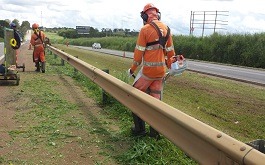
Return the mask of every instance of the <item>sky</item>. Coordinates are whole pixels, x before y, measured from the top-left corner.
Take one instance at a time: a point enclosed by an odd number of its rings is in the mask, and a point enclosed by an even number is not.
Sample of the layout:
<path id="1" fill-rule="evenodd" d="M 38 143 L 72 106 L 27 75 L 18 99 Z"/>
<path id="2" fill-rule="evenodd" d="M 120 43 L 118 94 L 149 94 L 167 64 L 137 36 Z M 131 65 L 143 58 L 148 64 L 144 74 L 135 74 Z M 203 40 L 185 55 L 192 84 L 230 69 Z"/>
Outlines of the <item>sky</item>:
<path id="1" fill-rule="evenodd" d="M 20 24 L 24 21 L 29 21 L 30 24 L 37 23 L 41 26 L 50 28 L 57 27 L 65 27 L 74 28 L 77 26 L 90 26 L 101 31 L 102 28 L 108 28 L 112 29 L 117 28 L 127 29 L 139 31 L 143 25 L 140 13 L 147 3 L 152 3 L 158 8 L 161 13 L 161 21 L 170 27 L 173 34 L 176 35 L 190 35 L 190 25 L 194 26 L 193 35 L 198 36 L 203 35 L 211 35 L 214 31 L 214 24 L 205 24 L 208 23 L 214 23 L 215 19 L 217 22 L 215 31 L 223 34 L 256 33 L 265 32 L 265 12 L 264 8 L 265 4 L 265 0 L 70 0 L 61 1 L 63 0 L 0 0 L 0 20 L 10 19 L 11 20 L 18 19 Z M 202 20 L 206 20 L 204 27 L 205 27 L 204 31 L 202 30 L 203 24 Z M 190 24 L 191 18 L 194 18 L 194 23 Z"/>

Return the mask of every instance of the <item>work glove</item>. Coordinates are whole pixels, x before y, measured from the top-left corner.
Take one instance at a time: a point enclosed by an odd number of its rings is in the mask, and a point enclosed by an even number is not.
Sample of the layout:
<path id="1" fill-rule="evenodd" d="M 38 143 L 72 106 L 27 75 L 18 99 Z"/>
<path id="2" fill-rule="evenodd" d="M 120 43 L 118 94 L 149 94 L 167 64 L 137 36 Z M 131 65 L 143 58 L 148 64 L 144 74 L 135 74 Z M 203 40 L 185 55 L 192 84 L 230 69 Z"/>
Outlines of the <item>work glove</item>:
<path id="1" fill-rule="evenodd" d="M 135 77 L 134 72 L 130 69 L 129 68 L 127 72 L 129 79 L 131 77 Z"/>

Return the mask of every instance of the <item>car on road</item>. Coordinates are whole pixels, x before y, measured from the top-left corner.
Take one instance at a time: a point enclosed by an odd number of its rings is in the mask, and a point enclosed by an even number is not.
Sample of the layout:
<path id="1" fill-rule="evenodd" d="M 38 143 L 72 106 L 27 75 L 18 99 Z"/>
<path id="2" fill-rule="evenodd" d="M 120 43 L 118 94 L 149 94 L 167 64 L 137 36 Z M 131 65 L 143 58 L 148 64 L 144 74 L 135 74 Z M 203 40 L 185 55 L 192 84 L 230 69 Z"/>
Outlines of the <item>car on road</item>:
<path id="1" fill-rule="evenodd" d="M 101 44 L 99 43 L 93 43 L 92 48 L 95 49 L 101 49 Z"/>

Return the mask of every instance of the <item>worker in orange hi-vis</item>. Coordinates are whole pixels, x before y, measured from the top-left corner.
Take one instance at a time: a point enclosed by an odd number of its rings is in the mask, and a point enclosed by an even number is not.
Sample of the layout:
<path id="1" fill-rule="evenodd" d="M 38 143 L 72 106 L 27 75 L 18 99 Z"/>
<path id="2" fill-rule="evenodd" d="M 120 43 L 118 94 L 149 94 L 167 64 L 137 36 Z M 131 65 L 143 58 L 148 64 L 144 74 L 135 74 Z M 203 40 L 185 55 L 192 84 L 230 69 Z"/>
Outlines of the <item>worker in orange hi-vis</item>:
<path id="1" fill-rule="evenodd" d="M 134 52 L 133 62 L 128 72 L 129 77 L 133 76 L 135 77 L 134 81 L 133 86 L 138 89 L 149 94 L 154 97 L 161 100 L 161 97 L 163 89 L 163 79 L 166 73 L 167 68 L 170 68 L 172 63 L 176 61 L 175 51 L 174 48 L 170 28 L 160 21 L 161 18 L 161 14 L 158 9 L 152 3 L 148 3 L 140 14 L 143 21 L 144 26 L 140 30 L 136 45 Z M 139 117 L 136 114 L 132 113 L 134 124 L 131 131 L 133 135 L 146 135 L 145 122 Z M 150 126 L 150 130 L 149 137 L 160 138 L 159 133 L 155 129 Z M 138 73 L 136 77 L 133 75 L 139 65 L 141 65 L 141 68 Z"/>
<path id="2" fill-rule="evenodd" d="M 35 62 L 35 63 L 36 70 L 34 71 L 40 72 L 40 68 L 43 74 L 44 72 L 45 74 L 45 56 L 44 43 L 45 35 L 43 31 L 39 30 L 39 25 L 35 23 L 32 25 L 32 29 L 34 33 L 31 36 L 30 44 L 34 47 L 33 54 L 33 62 Z M 41 62 L 41 67 L 40 65 Z"/>

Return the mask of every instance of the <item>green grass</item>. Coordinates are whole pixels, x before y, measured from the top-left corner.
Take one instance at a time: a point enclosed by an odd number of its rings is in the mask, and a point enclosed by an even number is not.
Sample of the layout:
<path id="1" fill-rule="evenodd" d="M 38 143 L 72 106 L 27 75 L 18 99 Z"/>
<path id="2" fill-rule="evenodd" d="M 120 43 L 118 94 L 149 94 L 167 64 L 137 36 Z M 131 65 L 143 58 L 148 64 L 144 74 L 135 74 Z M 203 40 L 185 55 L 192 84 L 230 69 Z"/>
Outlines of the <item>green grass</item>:
<path id="1" fill-rule="evenodd" d="M 36 160 L 40 148 L 42 153 L 46 153 L 51 155 L 55 158 L 59 158 L 60 154 L 55 149 L 63 145 L 66 139 L 70 139 L 72 140 L 78 138 L 73 134 L 67 132 L 72 129 L 76 129 L 76 127 L 71 126 L 67 123 L 71 122 L 74 123 L 78 123 L 79 120 L 77 119 L 66 117 L 65 120 L 61 120 L 61 116 L 67 116 L 72 113 L 76 110 L 78 106 L 70 103 L 60 97 L 52 87 L 58 82 L 53 81 L 49 81 L 40 75 L 35 75 L 34 79 L 29 79 L 25 80 L 21 87 L 21 93 L 18 94 L 17 99 L 24 99 L 25 101 L 23 105 L 18 105 L 16 114 L 14 118 L 22 127 L 9 131 L 9 134 L 15 142 L 20 141 L 19 146 L 23 148 L 23 152 L 31 159 L 19 159 L 19 156 L 15 159 L 8 160 L 9 164 L 30 164 L 34 162 L 44 161 L 42 157 L 40 160 Z M 67 125 L 68 129 L 64 129 Z"/>
<path id="2" fill-rule="evenodd" d="M 228 80 L 203 75 L 186 71 L 182 76 L 172 77 L 166 83 L 163 97 L 163 101 L 176 108 L 213 127 L 218 129 L 243 142 L 248 142 L 257 139 L 262 139 L 265 135 L 265 128 L 264 130 L 265 118 L 264 112 L 265 106 L 265 90 L 264 88 Z M 132 79 L 125 79 L 127 70 L 131 64 L 132 60 L 83 50 L 70 47 L 66 47 L 61 45 L 56 45 L 61 49 L 70 54 L 74 55 L 78 55 L 79 58 L 96 67 L 102 69 L 110 69 L 110 74 L 128 83 L 132 83 Z M 156 142 L 152 142 L 147 138 L 135 139 L 133 146 L 134 149 L 129 150 L 119 157 L 122 161 L 134 163 L 135 159 L 129 159 L 133 157 L 137 159 L 138 163 L 144 163 L 140 160 L 151 161 L 150 159 L 160 158 L 155 155 L 150 155 L 152 148 L 151 146 L 155 144 L 155 153 L 159 152 L 161 146 L 165 152 L 174 153 L 161 156 L 162 157 L 158 164 L 162 164 L 165 162 L 175 162 L 170 160 L 170 157 L 174 157 L 174 155 L 178 155 L 178 152 L 183 153 L 176 149 L 176 147 L 164 139 L 164 143 L 158 146 Z M 129 136 L 129 131 L 131 123 L 130 115 L 130 111 L 118 103 L 113 99 L 114 103 L 109 106 L 104 107 L 107 114 L 121 122 L 125 135 Z M 87 87 L 91 94 L 90 96 L 95 98 L 100 105 L 101 101 L 100 89 L 97 89 L 96 85 L 92 85 L 86 81 L 84 81 L 85 77 L 77 77 L 82 86 Z M 185 158 L 185 156 L 180 161 L 184 160 L 183 164 L 189 164 L 190 160 Z M 145 149 L 141 148 L 146 144 L 150 153 L 145 153 Z M 96 97 L 94 96 L 90 90 L 96 91 Z M 70 73 L 68 75 L 75 77 L 78 76 Z M 146 160 L 147 155 L 151 156 L 151 158 Z M 67 72 L 65 68 L 62 72 Z M 157 163 L 158 159 L 152 163 Z"/>
<path id="3" fill-rule="evenodd" d="M 254 86 L 247 84 L 199 74 L 186 71 L 182 76 L 172 77 L 166 83 L 163 97 L 163 101 L 184 112 L 232 136 L 241 141 L 250 141 L 261 138 L 265 136 L 263 125 L 265 124 L 265 117 L 264 113 L 265 105 L 265 88 Z M 73 55 L 78 54 L 79 58 L 96 67 L 102 69 L 110 69 L 110 74 L 118 78 L 123 77 L 130 66 L 132 61 L 131 59 L 121 58 L 83 50 L 70 47 L 66 48 L 65 46 L 60 46 L 58 47 Z M 132 84 L 132 78 L 127 82 Z"/>
<path id="4" fill-rule="evenodd" d="M 108 104 L 104 104 L 102 100 L 102 89 L 100 88 L 94 83 L 80 73 L 76 73 L 70 65 L 66 64 L 64 67 L 58 66 L 61 62 L 59 58 L 56 58 L 52 55 L 46 55 L 49 63 L 48 70 L 56 73 L 63 74 L 73 77 L 83 88 L 83 90 L 87 93 L 88 97 L 94 98 L 100 106 L 104 109 L 104 113 L 109 119 L 114 120 L 116 124 L 118 124 L 121 129 L 119 131 L 111 133 L 99 127 L 95 127 L 94 133 L 108 135 L 106 134 L 111 134 L 107 140 L 100 143 L 103 147 L 109 150 L 109 153 L 104 154 L 110 154 L 110 156 L 115 157 L 120 164 L 176 164 L 177 161 L 180 164 L 197 164 L 193 160 L 188 157 L 171 142 L 164 138 L 158 141 L 149 137 L 133 137 L 130 132 L 130 130 L 132 123 L 131 112 L 112 97 L 108 95 Z M 89 55 L 81 50 L 75 50 L 70 47 L 64 50 L 71 52 L 70 54 L 77 54 L 78 52 L 78 57 L 81 59 L 94 64 L 101 69 L 112 68 L 110 73 L 115 75 L 122 80 L 126 79 L 124 73 L 126 66 L 130 63 L 128 59 L 117 58 L 96 53 L 89 53 Z M 114 60 L 121 65 L 114 65 L 114 63 L 108 62 L 104 64 L 98 61 L 105 61 L 109 58 Z M 121 147 L 117 144 L 122 144 L 126 146 L 121 151 Z M 64 46 L 60 48 L 64 49 Z"/>
<path id="5" fill-rule="evenodd" d="M 50 40 L 52 44 L 54 43 L 58 43 L 56 42 L 60 41 L 64 39 L 61 35 L 60 37 L 57 33 L 48 32 L 45 32 L 45 34 Z"/>

